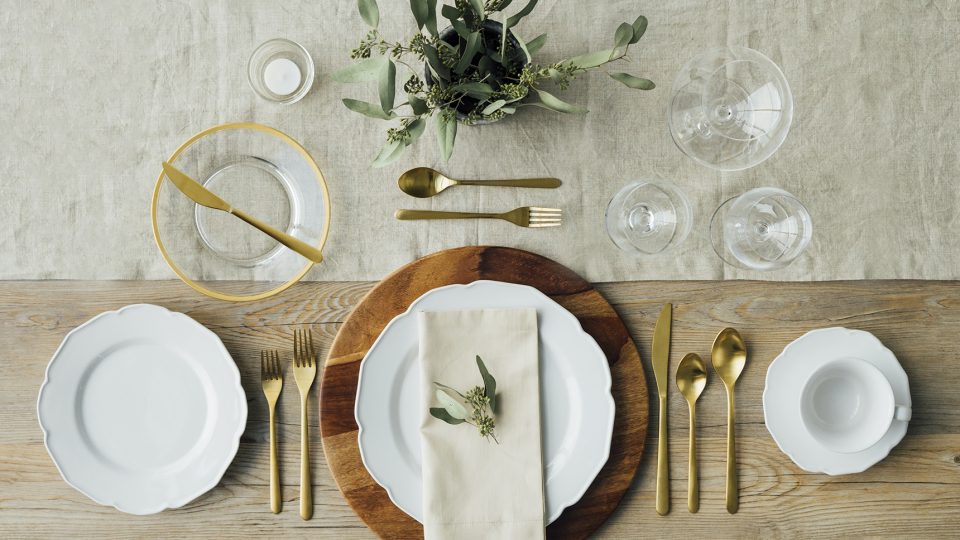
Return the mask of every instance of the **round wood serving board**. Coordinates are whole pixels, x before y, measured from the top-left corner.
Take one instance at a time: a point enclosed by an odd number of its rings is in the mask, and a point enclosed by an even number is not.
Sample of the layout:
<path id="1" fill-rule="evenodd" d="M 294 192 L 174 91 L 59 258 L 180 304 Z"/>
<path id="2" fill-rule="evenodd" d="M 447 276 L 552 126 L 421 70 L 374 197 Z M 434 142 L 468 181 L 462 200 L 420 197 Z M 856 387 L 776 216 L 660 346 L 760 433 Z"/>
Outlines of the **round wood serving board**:
<path id="1" fill-rule="evenodd" d="M 394 505 L 383 488 L 374 481 L 363 465 L 358 446 L 358 431 L 354 411 L 360 364 L 368 350 L 391 319 L 404 312 L 413 301 L 433 288 L 454 284 L 465 284 L 481 279 L 523 284 L 537 288 L 575 315 L 583 327 L 598 343 L 609 361 L 616 409 L 610 458 L 580 501 L 567 509 L 547 530 L 548 537 L 557 538 L 584 538 L 598 528 L 614 510 L 631 484 L 642 456 L 648 421 L 648 393 L 639 354 L 624 324 L 612 307 L 590 284 L 569 269 L 551 260 L 529 252 L 504 247 L 464 247 L 436 253 L 404 266 L 387 277 L 364 297 L 340 329 L 331 347 L 322 376 L 320 399 L 320 428 L 326 460 L 341 491 L 354 510 L 375 533 L 386 538 L 422 538 L 423 526 Z"/>

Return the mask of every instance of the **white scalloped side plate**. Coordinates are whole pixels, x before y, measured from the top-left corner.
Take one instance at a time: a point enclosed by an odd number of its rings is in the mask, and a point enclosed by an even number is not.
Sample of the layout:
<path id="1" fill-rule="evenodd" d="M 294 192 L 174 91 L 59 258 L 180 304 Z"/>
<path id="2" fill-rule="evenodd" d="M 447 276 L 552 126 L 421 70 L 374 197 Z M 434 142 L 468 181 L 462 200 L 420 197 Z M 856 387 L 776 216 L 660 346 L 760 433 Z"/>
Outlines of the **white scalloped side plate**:
<path id="1" fill-rule="evenodd" d="M 96 502 L 132 514 L 143 515 L 180 507 L 216 486 L 236 454 L 247 419 L 246 396 L 241 386 L 239 370 L 217 335 L 187 316 L 155 305 L 139 304 L 100 314 L 69 333 L 51 359 L 38 398 L 38 416 L 48 452 L 67 483 Z"/>
<path id="2" fill-rule="evenodd" d="M 480 280 L 467 285 L 451 285 L 431 290 L 412 303 L 406 312 L 397 316 L 387 325 L 362 362 L 359 375 L 355 414 L 359 429 L 359 446 L 364 465 L 400 509 L 421 523 L 423 514 L 421 481 L 418 340 L 416 312 L 424 310 L 456 310 L 494 308 L 537 308 L 540 344 L 541 423 L 545 468 L 545 504 L 548 524 L 558 518 L 564 509 L 576 503 L 593 481 L 609 457 L 615 412 L 615 405 L 611 392 L 611 377 L 606 357 L 594 339 L 584 331 L 575 316 L 532 286 Z"/>
<path id="3" fill-rule="evenodd" d="M 869 448 L 860 452 L 846 454 L 833 452 L 821 446 L 803 428 L 800 409 L 800 396 L 803 384 L 815 370 L 831 360 L 846 357 L 857 357 L 869 362 L 881 370 L 892 386 L 897 404 L 912 405 L 908 377 L 894 354 L 869 332 L 838 327 L 810 331 L 787 346 L 768 368 L 763 396 L 763 407 L 766 426 L 779 448 L 803 469 L 809 472 L 839 475 L 863 472 L 886 457 L 906 434 L 908 422 L 895 420 L 881 440 Z"/>

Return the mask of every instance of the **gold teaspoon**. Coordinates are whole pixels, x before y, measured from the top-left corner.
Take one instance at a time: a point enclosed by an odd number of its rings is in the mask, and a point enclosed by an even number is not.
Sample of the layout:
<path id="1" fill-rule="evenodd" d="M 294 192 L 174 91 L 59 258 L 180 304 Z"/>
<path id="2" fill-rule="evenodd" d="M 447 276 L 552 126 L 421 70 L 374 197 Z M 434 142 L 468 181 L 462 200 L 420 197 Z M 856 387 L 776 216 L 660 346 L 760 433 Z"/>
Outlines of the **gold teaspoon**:
<path id="1" fill-rule="evenodd" d="M 695 514 L 699 508 L 699 489 L 696 453 L 696 401 L 704 390 L 707 380 L 706 366 L 700 356 L 694 353 L 689 353 L 679 363 L 676 374 L 676 383 L 680 392 L 687 401 L 689 409 L 689 449 L 688 472 L 688 511 Z"/>
<path id="2" fill-rule="evenodd" d="M 433 169 L 425 167 L 418 167 L 405 172 L 398 178 L 398 187 L 407 194 L 419 198 L 426 198 L 434 196 L 448 188 L 459 185 L 474 186 L 496 186 L 534 188 L 555 188 L 561 186 L 561 180 L 554 178 L 536 178 L 501 180 L 460 180 L 452 179 Z"/>
<path id="3" fill-rule="evenodd" d="M 726 507 L 729 513 L 733 514 L 738 511 L 738 482 L 736 464 L 735 440 L 734 393 L 734 385 L 744 368 L 747 357 L 746 347 L 742 338 L 738 331 L 732 328 L 726 328 L 719 333 L 713 345 L 711 357 L 714 370 L 723 382 L 726 388 L 728 400 L 727 472 L 726 493 Z"/>

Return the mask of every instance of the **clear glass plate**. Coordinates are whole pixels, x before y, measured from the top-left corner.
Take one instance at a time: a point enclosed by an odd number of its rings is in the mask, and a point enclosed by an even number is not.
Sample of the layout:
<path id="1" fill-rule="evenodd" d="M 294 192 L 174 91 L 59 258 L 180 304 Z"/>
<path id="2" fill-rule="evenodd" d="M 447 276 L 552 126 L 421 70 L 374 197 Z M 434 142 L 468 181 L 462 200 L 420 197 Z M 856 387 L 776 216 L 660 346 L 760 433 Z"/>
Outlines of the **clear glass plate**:
<path id="1" fill-rule="evenodd" d="M 236 123 L 216 126 L 200 133 L 186 142 L 167 159 L 170 163 L 202 184 L 232 205 L 322 250 L 329 230 L 330 202 L 325 180 L 318 166 L 304 148 L 286 134 L 269 127 L 252 123 Z M 182 193 L 161 173 L 157 181 L 152 204 L 152 215 L 155 238 L 163 257 L 180 278 L 193 288 L 212 297 L 236 301 L 260 299 L 281 292 L 305 275 L 313 263 L 230 214 L 197 205 Z"/>

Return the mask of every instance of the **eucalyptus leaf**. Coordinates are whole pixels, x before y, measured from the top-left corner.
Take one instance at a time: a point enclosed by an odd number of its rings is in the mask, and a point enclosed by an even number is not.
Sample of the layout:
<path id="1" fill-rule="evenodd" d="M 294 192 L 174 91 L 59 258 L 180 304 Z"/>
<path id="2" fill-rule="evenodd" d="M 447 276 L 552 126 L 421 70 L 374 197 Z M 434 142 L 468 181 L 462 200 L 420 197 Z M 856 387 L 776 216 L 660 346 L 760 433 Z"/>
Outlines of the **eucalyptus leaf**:
<path id="1" fill-rule="evenodd" d="M 471 32 L 468 36 L 466 40 L 465 48 L 458 63 L 454 68 L 454 72 L 462 75 L 471 64 L 474 57 L 482 47 L 482 37 L 480 32 Z"/>
<path id="2" fill-rule="evenodd" d="M 446 411 L 454 418 L 462 420 L 468 418 L 468 412 L 465 406 L 459 401 L 449 394 L 442 388 L 437 388 L 435 393 L 438 400 Z"/>
<path id="3" fill-rule="evenodd" d="M 429 409 L 432 416 L 449 424 L 454 425 L 460 424 L 465 422 L 465 420 L 455 418 L 448 413 L 446 409 L 438 407 L 433 407 Z"/>
<path id="4" fill-rule="evenodd" d="M 441 10 L 441 14 L 446 18 L 452 22 L 461 19 L 462 15 L 459 9 L 451 5 L 443 4 Z"/>
<path id="5" fill-rule="evenodd" d="M 379 9 L 376 0 L 358 0 L 358 8 L 362 19 L 372 28 L 377 28 L 379 21 Z"/>
<path id="6" fill-rule="evenodd" d="M 406 147 L 402 143 L 400 140 L 389 142 L 382 148 L 371 165 L 375 168 L 380 168 L 394 161 L 401 156 Z"/>
<path id="7" fill-rule="evenodd" d="M 365 82 L 375 80 L 379 77 L 381 70 L 386 59 L 382 57 L 371 57 L 350 65 L 342 69 L 336 71 L 330 76 L 336 81 L 346 83 L 352 83 Z"/>
<path id="8" fill-rule="evenodd" d="M 565 102 L 545 91 L 537 89 L 536 90 L 543 106 L 549 109 L 559 112 L 566 113 L 581 114 L 589 112 L 587 108 Z"/>
<path id="9" fill-rule="evenodd" d="M 392 112 L 386 112 L 382 110 L 380 106 L 358 100 L 347 98 L 342 99 L 342 101 L 347 108 L 353 111 L 364 115 L 368 117 L 377 119 L 388 120 L 395 118 L 397 116 Z"/>
<path id="10" fill-rule="evenodd" d="M 483 109 L 481 114 L 488 115 L 498 110 L 507 104 L 506 100 L 500 99 L 491 103 Z"/>
<path id="11" fill-rule="evenodd" d="M 621 23 L 615 32 L 614 43 L 614 55 L 616 50 L 629 44 L 633 38 L 634 32 L 632 25 L 628 23 Z"/>
<path id="12" fill-rule="evenodd" d="M 414 114 L 421 115 L 429 113 L 430 109 L 426 101 L 414 94 L 408 94 L 408 102 Z"/>
<path id="13" fill-rule="evenodd" d="M 515 36 L 520 49 L 525 56 L 525 61 L 524 59 L 523 64 L 529 63 L 531 59 L 531 55 L 528 50 L 526 45 L 520 37 Z"/>
<path id="14" fill-rule="evenodd" d="M 543 46 L 547 39 L 547 34 L 542 34 L 526 43 L 527 49 L 530 55 L 536 54 Z"/>
<path id="15" fill-rule="evenodd" d="M 633 29 L 633 36 L 629 44 L 637 43 L 644 34 L 647 28 L 648 22 L 647 18 L 641 15 L 636 19 L 632 25 Z"/>
<path id="16" fill-rule="evenodd" d="M 529 2 L 518 12 L 512 16 L 507 19 L 505 25 L 508 27 L 515 27 L 519 23 L 521 19 L 528 15 L 534 9 L 538 2 L 538 0 L 529 0 Z"/>
<path id="17" fill-rule="evenodd" d="M 429 15 L 429 8 L 427 0 L 410 0 L 411 11 L 417 23 L 417 29 L 420 30 L 426 25 Z"/>
<path id="18" fill-rule="evenodd" d="M 453 86 L 451 90 L 464 93 L 471 97 L 479 99 L 484 99 L 493 94 L 494 90 L 489 84 L 478 82 L 469 82 Z"/>
<path id="19" fill-rule="evenodd" d="M 428 64 L 432 71 L 440 78 L 449 81 L 450 79 L 450 70 L 440 59 L 438 51 L 431 45 L 425 44 L 423 47 L 424 54 Z"/>
<path id="20" fill-rule="evenodd" d="M 437 14 L 436 12 L 437 0 L 426 0 L 428 10 L 425 25 L 428 31 L 434 36 L 438 36 L 439 34 L 437 24 Z"/>
<path id="21" fill-rule="evenodd" d="M 496 384 L 496 380 L 488 371 L 480 356 L 476 355 L 476 360 L 478 368 L 484 383 L 484 394 L 489 400 L 489 404 L 491 411 L 495 411 Z"/>
<path id="22" fill-rule="evenodd" d="M 500 110 L 507 114 L 513 114 L 517 111 L 515 107 L 508 107 L 504 106 Z"/>
<path id="23" fill-rule="evenodd" d="M 651 90 L 656 87 L 654 82 L 644 78 L 636 77 L 627 73 L 618 72 L 620 73 L 609 73 L 610 77 L 622 83 L 628 87 L 635 89 L 646 90 Z"/>
<path id="24" fill-rule="evenodd" d="M 615 50 L 605 50 L 577 56 L 563 62 L 563 63 L 572 65 L 580 69 L 587 69 L 594 68 L 607 63 L 615 52 Z"/>
<path id="25" fill-rule="evenodd" d="M 451 157 L 457 132 L 457 123 L 456 118 L 452 115 L 448 115 L 442 112 L 436 115 L 435 125 L 435 129 L 442 158 L 445 162 Z"/>
<path id="26" fill-rule="evenodd" d="M 460 37 L 464 39 L 467 39 L 471 33 L 470 29 L 467 26 L 462 20 L 457 19 L 450 21 L 452 26 Z"/>
<path id="27" fill-rule="evenodd" d="M 484 19 L 485 15 L 484 0 L 469 0 L 470 3 L 473 10 L 481 21 Z"/>
<path id="28" fill-rule="evenodd" d="M 452 396 L 454 394 L 462 400 L 466 400 L 466 397 L 462 393 L 457 390 L 453 388 L 438 382 L 434 382 L 434 385 L 438 388 L 442 389 Z"/>
<path id="29" fill-rule="evenodd" d="M 378 86 L 379 98 L 383 111 L 387 112 L 393 109 L 395 98 L 396 66 L 392 60 L 387 59 L 386 63 L 383 66 L 379 75 Z"/>

